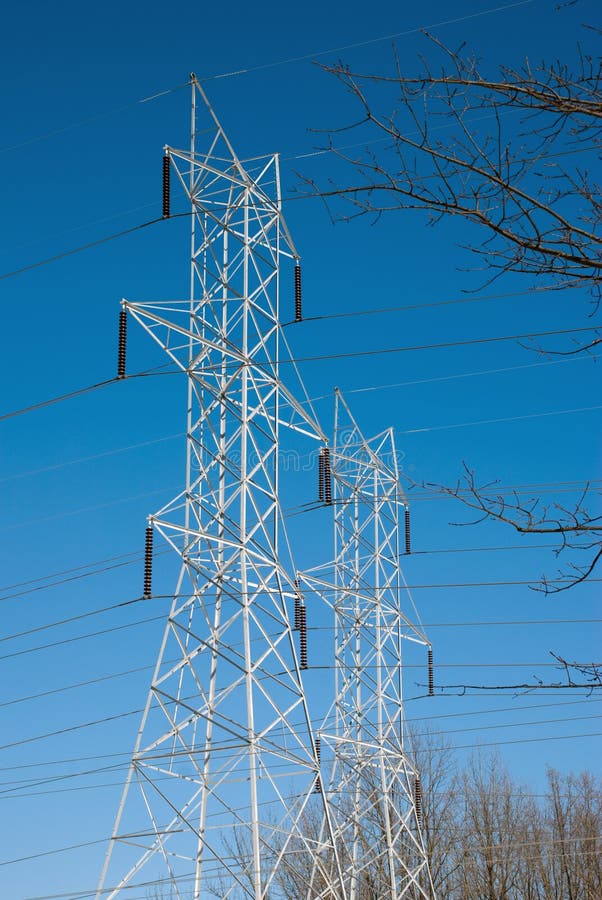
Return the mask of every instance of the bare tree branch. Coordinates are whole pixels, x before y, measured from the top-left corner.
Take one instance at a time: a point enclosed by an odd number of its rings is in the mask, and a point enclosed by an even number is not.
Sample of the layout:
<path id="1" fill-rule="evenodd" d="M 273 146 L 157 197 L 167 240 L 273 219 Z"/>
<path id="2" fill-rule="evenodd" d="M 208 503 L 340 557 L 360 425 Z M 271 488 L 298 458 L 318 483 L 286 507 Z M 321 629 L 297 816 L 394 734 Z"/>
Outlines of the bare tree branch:
<path id="1" fill-rule="evenodd" d="M 404 75 L 396 57 L 392 74 L 356 73 L 343 63 L 321 67 L 335 77 L 355 100 L 361 113 L 354 122 L 330 132 L 328 148 L 352 173 L 350 184 L 321 186 L 310 179 L 304 179 L 324 200 L 338 198 L 350 207 L 336 216 L 344 220 L 367 214 L 377 216 L 392 210 L 422 209 L 428 213 L 432 224 L 444 217 L 459 217 L 477 226 L 481 239 L 466 248 L 483 259 L 490 281 L 507 271 L 547 277 L 561 286 L 576 282 L 589 289 L 597 306 L 602 278 L 602 203 L 599 185 L 579 162 L 581 153 L 602 147 L 602 69 L 599 61 L 579 53 L 575 72 L 559 61 L 533 67 L 527 59 L 520 69 L 502 66 L 496 79 L 483 75 L 477 58 L 447 49 L 437 38 L 427 35 L 434 51 L 443 57 L 443 70 L 437 73 L 423 56 L 421 72 L 416 76 Z M 357 130 L 366 140 L 366 149 L 353 156 L 333 145 L 332 134 Z"/>
<path id="2" fill-rule="evenodd" d="M 443 495 L 453 497 L 479 514 L 476 519 L 463 523 L 453 522 L 454 525 L 476 524 L 485 520 L 497 520 L 510 526 L 521 534 L 546 534 L 558 536 L 559 544 L 555 552 L 557 556 L 564 550 L 582 551 L 588 555 L 587 563 L 579 565 L 572 563 L 552 579 L 544 575 L 540 585 L 533 588 L 548 593 L 556 593 L 567 589 L 587 579 L 602 558 L 602 515 L 591 515 L 585 503 L 593 496 L 589 483 L 586 485 L 575 505 L 569 508 L 557 502 L 543 504 L 540 498 L 524 498 L 515 490 L 511 494 L 495 491 L 496 483 L 478 484 L 473 471 L 463 462 L 464 475 L 452 486 L 427 483 L 423 487 Z"/>
<path id="3" fill-rule="evenodd" d="M 450 694 L 460 696 L 464 695 L 471 691 L 481 692 L 485 691 L 510 692 L 520 695 L 539 690 L 555 690 L 572 689 L 585 690 L 588 696 L 596 690 L 602 688 L 602 662 L 569 662 L 552 650 L 549 654 L 559 663 L 558 667 L 564 677 L 562 681 L 546 682 L 537 676 L 533 676 L 533 680 L 529 682 L 506 684 L 435 684 L 436 692 L 444 696 Z M 427 688 L 426 683 L 417 683 L 417 686 Z"/>

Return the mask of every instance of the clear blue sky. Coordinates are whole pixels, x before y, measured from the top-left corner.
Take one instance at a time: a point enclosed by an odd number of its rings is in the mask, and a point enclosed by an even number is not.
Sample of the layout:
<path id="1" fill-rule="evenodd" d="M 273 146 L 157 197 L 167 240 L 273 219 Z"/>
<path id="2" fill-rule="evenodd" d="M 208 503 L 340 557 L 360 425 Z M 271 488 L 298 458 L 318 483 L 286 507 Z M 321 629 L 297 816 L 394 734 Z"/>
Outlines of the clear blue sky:
<path id="1" fill-rule="evenodd" d="M 286 215 L 303 260 L 305 315 L 453 299 L 480 283 L 457 246 L 465 235 L 459 226 L 428 228 L 417 212 L 333 226 L 319 201 L 298 199 L 299 173 L 326 180 L 330 171 L 328 156 L 307 157 L 324 139 L 310 130 L 340 124 L 350 106 L 337 84 L 313 63 L 343 60 L 366 71 L 384 64 L 393 36 L 402 65 L 410 71 L 427 44 L 418 31 L 426 26 L 452 47 L 466 41 L 493 71 L 498 63 L 573 57 L 585 23 L 594 21 L 596 4 L 533 0 L 485 14 L 497 4 L 483 0 L 306 4 L 294 9 L 273 3 L 177 6 L 109 1 L 103 5 L 14 3 L 4 12 L 0 59 L 2 82 L 2 274 L 161 215 L 160 162 L 163 145 L 186 146 L 190 71 L 198 73 L 240 157 L 281 152 Z M 19 637 L 15 634 L 136 597 L 141 591 L 140 553 L 146 517 L 180 489 L 183 476 L 184 384 L 177 378 L 138 379 L 0 423 L 2 587 L 0 800 L 4 825 L 0 863 L 0 894 L 21 899 L 95 887 L 112 821 L 162 629 L 163 605 L 125 608 Z M 599 412 L 555 413 L 599 404 L 599 377 L 593 360 L 554 363 L 511 343 L 307 364 L 302 371 L 311 397 L 321 397 L 341 386 L 367 435 L 394 425 L 407 474 L 415 481 L 453 483 L 465 459 L 485 481 L 534 486 L 533 492 L 571 505 L 576 484 L 599 477 Z M 597 581 L 551 598 L 529 590 L 543 572 L 555 573 L 557 562 L 545 536 L 522 539 L 497 524 L 454 529 L 449 521 L 467 521 L 462 508 L 415 492 L 413 544 L 417 552 L 405 564 L 407 581 L 420 587 L 413 596 L 434 646 L 438 681 L 487 684 L 560 679 L 548 651 L 589 662 L 599 653 L 599 626 L 591 623 L 541 624 L 550 620 L 592 620 L 600 616 Z M 183 296 L 188 280 L 186 225 L 174 220 L 0 282 L 3 322 L 1 413 L 114 376 L 119 300 Z M 407 668 L 407 717 L 441 732 L 466 753 L 479 744 L 495 744 L 514 775 L 540 791 L 546 768 L 599 771 L 600 699 L 569 692 L 412 700 L 426 672 Z M 536 299 L 518 298 L 306 324 L 288 330 L 294 352 L 301 356 L 575 327 L 589 324 L 587 301 L 568 293 Z M 317 563 L 319 529 L 330 535 L 329 511 L 290 522 L 302 566 Z M 144 369 L 161 361 L 143 336 L 131 329 L 130 369 Z M 162 594 L 174 587 L 174 562 L 162 555 L 157 561 L 157 585 Z M 91 570 L 71 571 L 115 556 L 122 566 L 88 577 L 48 586 Z M 289 505 L 307 501 L 305 483 L 287 488 Z M 117 768 L 52 783 L 51 778 L 114 764 Z M 317 403 L 325 428 L 332 426 L 332 401 Z M 514 277 L 497 283 L 500 291 L 532 286 Z M 43 852 L 97 840 L 91 846 L 44 857 Z M 61 759 L 124 754 L 114 759 L 61 763 Z M 522 582 L 478 587 L 444 587 L 482 582 Z M 120 717 L 100 725 L 78 726 L 111 716 Z"/>

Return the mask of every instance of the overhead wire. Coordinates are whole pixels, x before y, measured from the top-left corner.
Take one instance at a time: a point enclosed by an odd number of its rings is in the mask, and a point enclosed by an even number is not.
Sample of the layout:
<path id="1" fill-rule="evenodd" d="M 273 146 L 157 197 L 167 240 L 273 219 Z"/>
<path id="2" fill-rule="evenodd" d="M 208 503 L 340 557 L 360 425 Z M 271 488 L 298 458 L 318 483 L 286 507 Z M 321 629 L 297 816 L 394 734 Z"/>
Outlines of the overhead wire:
<path id="1" fill-rule="evenodd" d="M 574 414 L 602 410 L 602 405 L 592 405 L 594 406 L 581 407 L 547 411 L 518 415 L 466 421 L 464 422 L 425 426 L 419 428 L 409 429 L 395 429 L 395 432 L 400 435 L 407 435 L 459 428 L 471 427 L 490 424 L 507 423 L 561 415 Z"/>
<path id="2" fill-rule="evenodd" d="M 478 741 L 460 745 L 454 744 L 433 748 L 436 751 L 443 751 L 473 749 L 530 743 L 536 743 L 579 738 L 599 737 L 601 732 L 561 735 L 550 735 L 532 738 L 520 738 L 482 742 Z M 95 784 L 80 784 L 74 787 L 64 786 L 41 791 L 27 791 L 28 785 L 15 785 L 14 792 L 0 791 L 0 801 L 25 799 L 42 795 L 103 789 L 109 787 L 119 787 L 123 785 L 123 780 L 114 782 Z M 93 772 L 74 773 L 47 779 L 40 779 L 39 786 L 50 785 L 58 781 L 97 774 L 102 775 L 104 771 L 100 770 Z M 128 764 L 114 767 L 107 767 L 107 771 L 128 771 Z M 452 732 L 434 732 L 430 731 L 416 737 L 429 737 L 433 735 L 445 735 Z M 169 780 L 170 775 L 162 775 L 154 780 Z M 233 759 L 234 755 L 226 756 L 220 753 L 220 759 Z M 173 754 L 161 754 L 157 760 L 173 756 Z M 281 763 L 274 768 L 286 768 L 286 763 Z M 480 731 L 478 726 L 465 731 Z M 242 772 L 240 780 L 247 780 Z M 178 753 L 188 757 L 189 752 Z M 538 722 L 525 724 L 537 726 Z M 501 726 L 483 726 L 486 727 L 505 727 Z M 14 793 L 19 791 L 23 793 Z"/>
<path id="3" fill-rule="evenodd" d="M 468 346 L 472 345 L 487 344 L 516 340 L 531 340 L 535 338 L 599 331 L 601 326 L 588 326 L 570 329 L 563 329 L 498 336 L 437 343 L 433 344 L 413 345 L 397 347 L 379 348 L 309 356 L 299 356 L 292 359 L 285 358 L 278 360 L 279 364 L 323 361 L 341 359 L 350 359 L 400 353 Z"/>
<path id="4" fill-rule="evenodd" d="M 548 285 L 536 286 L 521 290 L 487 294 L 469 294 L 464 297 L 413 304 L 406 304 L 381 307 L 372 307 L 348 310 L 344 312 L 329 313 L 317 315 L 304 315 L 301 320 L 293 320 L 283 323 L 282 328 L 290 328 L 308 323 L 371 316 L 426 309 L 447 307 L 462 304 L 494 301 L 499 300 L 514 299 L 526 296 L 559 291 L 558 285 Z"/>
<path id="5" fill-rule="evenodd" d="M 172 374 L 161 371 L 167 369 L 170 364 L 164 364 L 156 367 L 125 375 L 122 379 L 116 376 L 69 392 L 64 394 L 53 397 L 47 399 L 0 415 L 0 421 L 4 421 L 21 415 L 77 397 L 116 383 L 121 383 L 138 378 L 155 376 L 163 374 Z"/>
<path id="6" fill-rule="evenodd" d="M 105 635 L 115 632 L 166 619 L 166 613 L 158 616 L 147 617 L 131 622 L 46 643 L 5 654 L 0 656 L 0 661 L 6 660 L 36 652 L 78 642 L 82 640 Z M 525 624 L 580 624 L 601 622 L 596 618 L 578 619 L 518 620 L 513 621 L 444 623 L 426 623 L 424 627 L 444 627 L 477 626 L 481 627 L 506 625 L 511 626 L 517 626 Z M 521 586 L 531 586 L 532 580 L 519 581 L 468 582 L 408 585 L 408 589 L 412 590 L 423 589 L 446 589 L 496 587 Z M 314 594 L 327 593 L 336 589 L 311 590 L 306 587 L 303 594 Z M 322 626 L 308 626 L 308 630 L 318 630 Z M 602 578 L 594 578 L 588 581 L 599 583 Z M 163 595 L 164 598 L 173 599 L 173 595 Z M 142 597 L 139 602 L 150 602 Z M 368 589 L 364 587 L 361 593 L 367 593 Z M 9 640 L 14 637 L 10 634 L 5 640 Z M 95 615 L 94 610 L 89 615 Z M 156 594 L 153 599 L 158 599 Z"/>
<path id="7" fill-rule="evenodd" d="M 40 787 L 83 777 L 102 775 L 111 772 L 125 771 L 131 767 L 131 761 L 125 761 L 78 771 L 46 776 L 40 775 L 27 779 L 19 779 L 4 783 L 0 794 L 5 798 L 12 799 L 7 795 L 31 787 Z M 539 720 L 535 720 L 485 725 L 481 723 L 467 727 L 435 730 L 430 729 L 425 732 L 413 732 L 413 738 L 440 736 L 488 730 L 563 724 L 602 718 L 601 714 L 594 714 Z M 140 708 L 38 735 L 3 746 L 0 750 L 10 749 L 54 737 L 60 736 L 142 713 L 144 709 Z M 158 763 L 162 760 L 169 758 L 202 756 L 204 750 L 202 745 L 196 749 L 166 750 L 144 756 L 145 761 Z M 239 755 L 240 747 L 233 746 L 230 738 L 221 745 L 219 741 L 213 747 L 213 751 L 219 754 L 221 760 L 234 759 Z M 549 735 L 542 740 L 564 739 L 564 735 Z M 524 738 L 515 742 L 531 742 L 532 738 Z M 315 723 L 319 730 L 323 730 L 324 723 Z M 287 762 L 282 762 L 281 766 L 286 768 Z M 160 705 L 156 704 L 155 709 L 161 709 Z M 468 746 L 480 746 L 478 743 Z M 174 700 L 174 706 L 179 704 Z"/>
<path id="8" fill-rule="evenodd" d="M 376 44 L 386 41 L 421 33 L 426 29 L 442 27 L 509 10 L 535 2 L 535 0 L 516 0 L 514 2 L 472 12 L 459 17 L 455 17 L 403 31 L 308 53 L 241 69 L 201 76 L 198 80 L 204 82 L 235 77 L 268 68 L 272 68 L 312 59 L 329 54 Z M 0 147 L 0 154 L 11 152 L 84 126 L 146 104 L 190 86 L 191 82 L 190 79 L 184 82 L 155 92 L 150 95 L 93 115 L 77 121 L 69 123 L 45 133 L 37 135 L 9 146 Z"/>
<path id="9" fill-rule="evenodd" d="M 405 718 L 407 724 L 432 720 L 473 717 L 511 712 L 523 712 L 538 709 L 549 709 L 567 706 L 596 704 L 602 702 L 602 698 L 592 697 L 576 700 L 564 701 L 556 701 L 549 703 L 532 703 L 517 710 L 516 705 L 497 708 L 490 707 L 472 710 L 450 713 L 443 713 Z M 52 766 L 59 766 L 74 763 L 123 758 L 131 760 L 131 750 L 122 752 L 116 752 L 38 761 L 36 762 L 20 763 L 7 766 L 0 766 L 0 772 L 18 771 L 19 770 Z M 314 717 L 311 721 L 313 726 L 319 727 L 325 723 L 322 717 Z"/>
<path id="10" fill-rule="evenodd" d="M 17 598 L 35 592 L 49 589 L 73 581 L 96 576 L 123 566 L 135 565 L 144 559 L 144 555 L 139 549 L 128 553 L 107 557 L 67 569 L 56 571 L 30 579 L 0 587 L 0 601 Z M 555 550 L 558 546 L 552 542 L 542 544 L 518 544 L 499 546 L 470 546 L 439 548 L 424 548 L 412 550 L 412 556 L 478 552 L 489 552 Z M 496 485 L 496 493 L 535 491 L 539 494 L 551 491 L 555 493 L 581 491 L 586 484 L 597 485 L 601 479 L 589 479 L 578 482 L 539 482 L 514 485 Z M 411 496 L 412 501 L 427 499 L 433 492 L 426 492 L 424 496 L 417 494 Z M 154 551 L 155 556 L 167 555 L 171 552 L 169 548 Z M 27 588 L 10 594 L 4 593 L 21 587 Z M 399 558 L 405 558 L 406 554 L 401 553 Z M 39 582 L 49 582 L 44 585 Z M 93 569 L 88 572 L 84 569 Z"/>
<path id="11" fill-rule="evenodd" d="M 316 57 L 358 48 L 421 33 L 425 30 L 456 24 L 495 13 L 508 11 L 515 8 L 531 4 L 536 0 L 515 0 L 515 2 L 500 5 L 425 25 L 375 38 L 367 39 L 361 41 L 291 57 L 276 61 L 238 69 L 218 74 L 203 76 L 199 78 L 199 82 L 205 82 L 235 77 L 283 65 L 310 60 Z"/>
<path id="12" fill-rule="evenodd" d="M 435 383 L 459 379 L 476 377 L 542 367 L 560 365 L 571 362 L 582 362 L 588 360 L 596 360 L 600 357 L 593 354 L 588 354 L 581 356 L 575 356 L 568 359 L 558 359 L 541 362 L 494 368 L 494 369 L 479 370 L 463 373 L 459 373 L 401 382 L 397 382 L 366 386 L 366 387 L 345 389 L 343 392 L 345 396 L 353 394 L 370 392 L 417 385 Z M 333 398 L 334 392 L 311 398 L 315 402 Z"/>
<path id="13" fill-rule="evenodd" d="M 102 451 L 86 456 L 68 460 L 23 472 L 19 472 L 9 476 L 0 477 L 0 483 L 21 479 L 51 472 L 73 465 L 94 461 L 126 452 L 155 445 L 186 436 L 186 432 L 178 432 L 172 434 Z"/>
<path id="14" fill-rule="evenodd" d="M 368 350 L 350 351 L 339 353 L 279 359 L 279 364 L 324 361 L 347 358 L 348 359 L 400 353 L 451 348 L 495 343 L 516 340 L 524 340 L 547 336 L 553 336 L 598 331 L 598 325 L 585 327 L 479 338 L 431 344 L 384 348 L 376 348 Z M 169 364 L 154 369 L 131 374 L 121 379 L 116 377 L 43 401 L 0 415 L 1 421 L 39 409 L 106 386 L 119 381 L 156 374 L 157 370 L 167 368 Z M 170 372 L 163 374 L 174 374 Z"/>
<path id="15" fill-rule="evenodd" d="M 11 145 L 0 148 L 0 154 L 18 150 L 30 145 L 64 133 L 123 112 L 148 103 L 189 86 L 189 81 L 158 91 L 148 96 L 113 108 L 104 112 L 100 112 L 81 120 L 67 124 L 48 132 L 27 139 Z"/>
<path id="16" fill-rule="evenodd" d="M 126 229 L 113 233 L 51 256 L 0 274 L 0 281 L 5 280 L 77 254 L 147 228 L 151 226 L 168 220 L 162 216 L 142 222 Z M 172 213 L 168 219 L 174 219 L 184 217 L 189 217 L 194 214 L 190 212 Z"/>
<path id="17" fill-rule="evenodd" d="M 11 749 L 55 737 L 76 732 L 108 723 L 142 713 L 144 708 L 135 708 L 51 731 L 10 742 L 0 746 L 0 751 Z M 453 668 L 457 669 L 472 668 L 558 668 L 558 662 L 518 662 L 514 663 L 500 662 L 462 662 L 458 663 L 438 663 L 438 668 L 444 669 Z M 334 670 L 337 666 L 320 664 L 307 667 L 311 671 L 325 671 Z M 105 678 L 87 681 L 74 686 L 69 686 L 60 690 L 69 690 L 75 687 L 81 687 L 117 676 L 110 675 Z M 405 663 L 404 669 L 422 669 L 423 665 Z M 143 671 L 146 667 L 141 667 L 118 674 L 122 675 Z M 188 701 L 193 698 L 189 697 L 171 701 L 177 706 L 181 702 Z M 601 716 L 582 716 L 577 718 L 598 718 Z M 521 722 L 516 725 L 526 725 L 538 723 Z M 459 729 L 463 731 L 481 729 L 480 725 L 473 729 Z M 551 721 L 572 721 L 565 718 Z M 14 700 L 13 703 L 24 702 L 20 700 Z M 502 726 L 486 726 L 490 727 L 504 727 Z M 539 723 L 546 724 L 547 720 Z M 105 772 L 105 767 L 100 770 Z"/>
<path id="18" fill-rule="evenodd" d="M 138 552 L 134 554 L 127 554 L 135 558 L 101 567 L 88 572 L 83 572 L 43 584 L 38 584 L 33 587 L 7 594 L 0 595 L 0 602 L 25 596 L 84 579 L 94 577 L 116 569 L 134 565 L 138 563 L 145 557 Z M 169 548 L 162 550 L 157 550 L 153 556 L 161 556 L 170 553 Z M 38 582 L 44 580 L 40 578 L 34 580 Z M 10 638 L 0 638 L 1 642 Z"/>

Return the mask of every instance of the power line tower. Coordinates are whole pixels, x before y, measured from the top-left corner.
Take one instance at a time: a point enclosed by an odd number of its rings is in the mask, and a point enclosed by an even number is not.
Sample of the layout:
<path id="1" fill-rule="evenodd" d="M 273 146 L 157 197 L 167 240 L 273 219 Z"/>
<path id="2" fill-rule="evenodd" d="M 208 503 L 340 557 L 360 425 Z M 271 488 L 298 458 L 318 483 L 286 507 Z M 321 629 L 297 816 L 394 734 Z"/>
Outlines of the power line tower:
<path id="1" fill-rule="evenodd" d="M 96 898 L 114 897 L 126 889 L 155 887 L 161 896 L 266 900 L 290 896 L 290 885 L 304 885 L 312 868 L 323 873 L 329 898 L 346 898 L 328 807 L 323 797 L 315 798 L 318 758 L 289 612 L 297 594 L 279 501 L 279 447 L 282 428 L 325 442 L 325 438 L 308 404 L 298 402 L 280 381 L 279 362 L 288 353 L 279 323 L 279 277 L 282 258 L 299 261 L 281 212 L 278 158 L 273 156 L 242 163 L 238 158 L 193 75 L 191 145 L 188 151 L 167 148 L 164 160 L 164 215 L 169 216 L 169 175 L 174 173 L 192 206 L 190 297 L 186 300 L 123 304 L 124 310 L 140 323 L 186 377 L 188 402 L 186 479 L 183 491 L 148 521 L 144 594 L 151 598 L 152 533 L 159 532 L 181 560 L 180 573 Z M 325 824 L 318 840 L 305 825 L 308 808 L 318 800 Z M 197 112 L 208 120 L 206 129 L 197 125 Z"/>
<path id="2" fill-rule="evenodd" d="M 335 700 L 316 738 L 322 755 L 321 785 L 334 823 L 335 846 L 343 869 L 343 883 L 348 900 L 376 897 L 391 900 L 434 900 L 435 896 L 422 835 L 422 797 L 420 775 L 407 754 L 403 715 L 402 646 L 408 640 L 428 647 L 429 682 L 432 686 L 432 655 L 426 635 L 407 617 L 411 599 L 400 569 L 400 512 L 405 512 L 405 552 L 409 552 L 409 509 L 400 483 L 394 437 L 391 428 L 371 439 L 365 439 L 339 391 L 336 392 L 334 448 L 326 450 L 322 470 L 324 498 L 334 506 L 335 558 L 331 571 L 323 568 L 304 575 L 303 581 L 332 607 L 334 615 Z M 315 867 L 312 880 L 317 887 L 321 882 L 321 873 Z M 324 819 L 323 834 L 330 824 Z"/>

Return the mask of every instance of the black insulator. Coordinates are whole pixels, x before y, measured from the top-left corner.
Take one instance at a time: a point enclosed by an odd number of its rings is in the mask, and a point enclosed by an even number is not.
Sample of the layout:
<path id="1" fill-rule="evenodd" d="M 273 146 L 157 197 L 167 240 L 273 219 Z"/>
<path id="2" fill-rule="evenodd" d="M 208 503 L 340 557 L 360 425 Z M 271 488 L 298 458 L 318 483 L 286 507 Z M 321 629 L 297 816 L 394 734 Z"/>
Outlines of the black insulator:
<path id="1" fill-rule="evenodd" d="M 169 154 L 166 153 L 163 157 L 162 177 L 163 217 L 166 218 L 170 217 L 170 159 Z"/>
<path id="2" fill-rule="evenodd" d="M 405 507 L 405 552 L 410 555 L 411 551 L 411 547 L 410 526 L 410 512 L 408 507 Z"/>
<path id="3" fill-rule="evenodd" d="M 324 501 L 327 505 L 332 503 L 332 476 L 330 462 L 330 449 L 326 446 L 324 449 Z"/>
<path id="4" fill-rule="evenodd" d="M 306 607 L 301 604 L 299 611 L 299 624 L 300 646 L 300 669 L 307 669 L 308 665 L 307 658 L 307 636 L 306 613 Z"/>
<path id="5" fill-rule="evenodd" d="M 320 737 L 315 737 L 315 750 L 318 767 L 320 767 L 321 755 L 321 741 Z M 319 774 L 315 778 L 314 791 L 316 793 L 321 793 L 321 779 Z"/>
<path id="6" fill-rule="evenodd" d="M 127 329 L 127 315 L 126 310 L 122 308 L 119 315 L 118 349 L 117 377 L 121 379 L 125 377 L 126 369 L 126 351 Z"/>
<path id="7" fill-rule="evenodd" d="M 419 830 L 422 828 L 422 815 L 423 811 L 422 798 L 422 789 L 420 776 L 416 774 L 414 781 L 414 802 L 417 826 Z"/>
<path id="8" fill-rule="evenodd" d="M 429 696 L 433 696 L 435 692 L 434 691 L 434 680 L 433 657 L 433 650 L 429 646 L 428 651 L 428 692 Z"/>
<path id="9" fill-rule="evenodd" d="M 150 524 L 146 529 L 145 538 L 144 571 L 144 587 L 143 594 L 145 599 L 150 598 L 152 591 L 152 571 L 153 549 L 153 528 Z"/>
<path id="10" fill-rule="evenodd" d="M 302 303 L 301 280 L 301 269 L 299 263 L 296 263 L 295 268 L 294 280 L 295 282 L 295 321 L 298 322 L 302 320 Z"/>
<path id="11" fill-rule="evenodd" d="M 318 474 L 319 476 L 319 501 L 324 503 L 325 495 L 325 467 L 324 448 L 321 448 L 319 452 L 319 456 L 318 460 L 319 470 Z"/>

